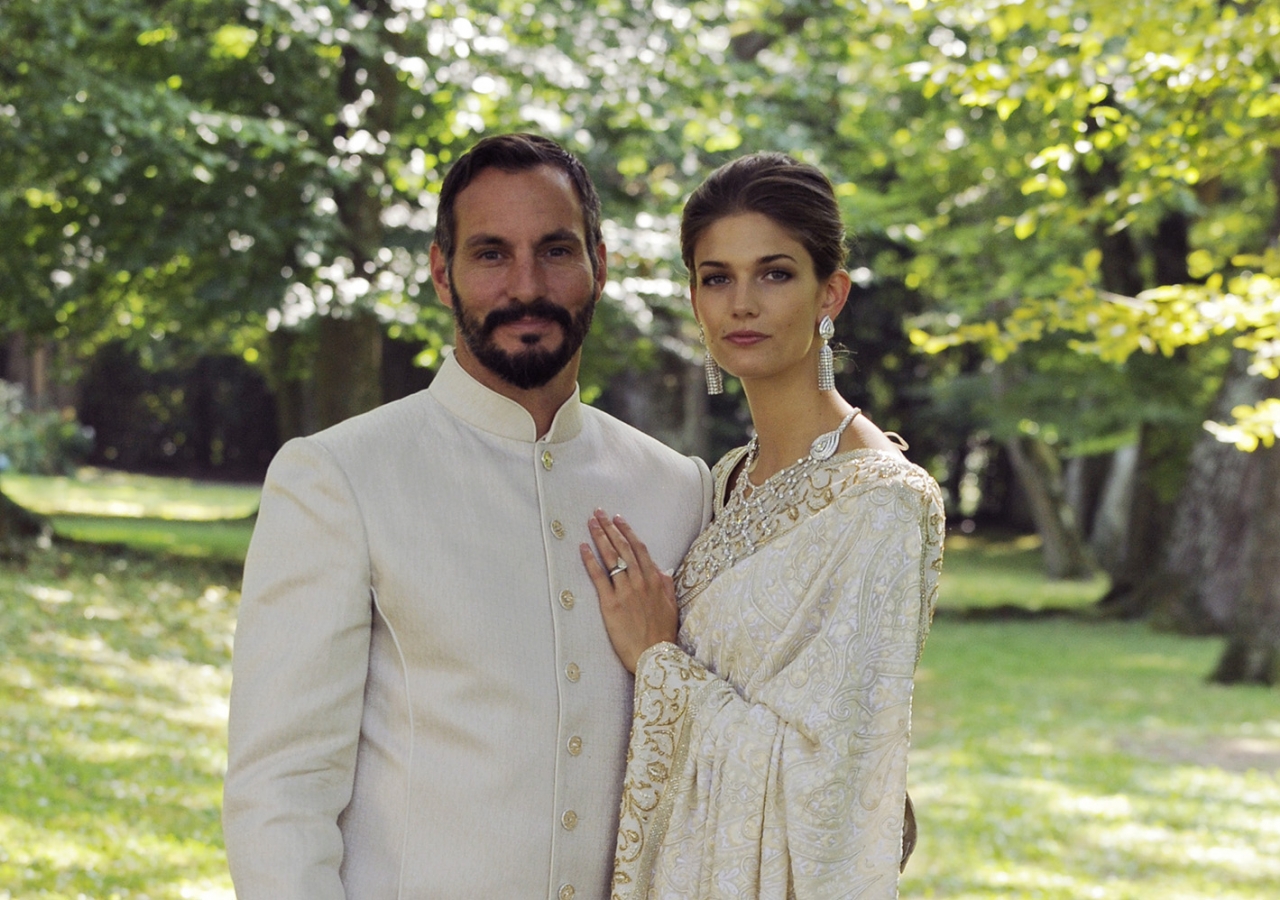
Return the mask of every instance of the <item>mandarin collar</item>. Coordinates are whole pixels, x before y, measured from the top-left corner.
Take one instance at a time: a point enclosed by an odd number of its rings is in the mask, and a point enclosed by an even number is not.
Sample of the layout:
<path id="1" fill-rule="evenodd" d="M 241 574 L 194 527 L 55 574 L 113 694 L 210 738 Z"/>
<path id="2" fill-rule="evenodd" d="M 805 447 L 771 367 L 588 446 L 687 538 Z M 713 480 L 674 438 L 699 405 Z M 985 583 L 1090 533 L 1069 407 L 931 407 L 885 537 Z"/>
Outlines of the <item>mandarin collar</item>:
<path id="1" fill-rule="evenodd" d="M 536 426 L 532 416 L 517 402 L 493 391 L 476 380 L 460 366 L 451 350 L 447 350 L 440 366 L 428 389 L 432 396 L 454 415 L 480 430 L 505 438 L 530 443 L 537 442 Z M 548 432 L 542 440 L 551 443 L 561 443 L 577 437 L 583 427 L 579 388 L 576 384 L 573 393 L 558 410 Z"/>

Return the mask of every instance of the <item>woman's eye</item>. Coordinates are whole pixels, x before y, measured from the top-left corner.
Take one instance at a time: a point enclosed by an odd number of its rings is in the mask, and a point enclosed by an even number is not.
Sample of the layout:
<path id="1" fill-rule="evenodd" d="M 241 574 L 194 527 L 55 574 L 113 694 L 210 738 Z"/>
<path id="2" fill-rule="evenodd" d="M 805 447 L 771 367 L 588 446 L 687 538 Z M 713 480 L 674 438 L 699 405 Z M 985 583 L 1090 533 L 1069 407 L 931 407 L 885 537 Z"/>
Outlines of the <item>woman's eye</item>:
<path id="1" fill-rule="evenodd" d="M 765 279 L 767 280 L 780 282 L 789 280 L 792 276 L 792 273 L 786 270 L 777 269 L 766 272 Z"/>
<path id="2" fill-rule="evenodd" d="M 725 284 L 728 280 L 726 276 L 716 274 L 718 275 L 708 275 L 703 277 L 699 283 L 703 286 L 716 286 Z"/>

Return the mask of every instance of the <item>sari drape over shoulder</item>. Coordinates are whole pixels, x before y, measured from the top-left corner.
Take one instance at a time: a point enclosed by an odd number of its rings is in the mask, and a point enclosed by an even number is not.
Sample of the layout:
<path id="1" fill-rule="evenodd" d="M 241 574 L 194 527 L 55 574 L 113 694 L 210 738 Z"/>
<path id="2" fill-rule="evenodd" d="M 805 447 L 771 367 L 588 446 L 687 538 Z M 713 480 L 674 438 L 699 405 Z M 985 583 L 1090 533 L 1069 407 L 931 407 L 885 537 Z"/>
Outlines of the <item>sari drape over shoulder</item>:
<path id="1" fill-rule="evenodd" d="M 717 514 L 675 573 L 682 617 L 678 646 L 665 642 L 647 650 L 636 667 L 634 715 L 622 801 L 613 890 L 614 900 L 744 898 L 767 900 L 896 897 L 901 850 L 913 677 L 934 611 L 945 521 L 938 485 L 921 469 L 889 451 L 856 450 L 778 473 L 750 494 L 723 500 L 728 477 L 743 455 L 739 448 L 715 466 Z"/>

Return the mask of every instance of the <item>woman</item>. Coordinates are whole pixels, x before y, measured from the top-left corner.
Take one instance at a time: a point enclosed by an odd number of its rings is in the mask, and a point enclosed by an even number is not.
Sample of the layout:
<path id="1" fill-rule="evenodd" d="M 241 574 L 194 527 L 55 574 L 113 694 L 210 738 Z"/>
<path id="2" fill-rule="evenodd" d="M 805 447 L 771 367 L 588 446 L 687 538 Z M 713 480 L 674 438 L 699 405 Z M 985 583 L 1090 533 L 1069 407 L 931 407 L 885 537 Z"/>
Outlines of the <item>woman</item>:
<path id="1" fill-rule="evenodd" d="M 903 456 L 896 443 L 833 390 L 827 341 L 849 292 L 843 228 L 831 183 L 817 170 L 780 154 L 754 154 L 717 169 L 693 194 L 683 214 L 681 237 L 693 308 L 709 352 L 709 387 L 715 390 L 719 366 L 741 379 L 757 435 L 715 465 L 715 519 L 694 544 L 673 579 L 658 571 L 625 521 L 599 511 L 589 525 L 600 560 L 585 543 L 582 549 L 615 651 L 636 677 L 634 719 L 626 771 L 613 888 L 615 898 L 896 898 L 902 842 L 912 679 L 934 609 L 944 521 L 937 483 Z"/>

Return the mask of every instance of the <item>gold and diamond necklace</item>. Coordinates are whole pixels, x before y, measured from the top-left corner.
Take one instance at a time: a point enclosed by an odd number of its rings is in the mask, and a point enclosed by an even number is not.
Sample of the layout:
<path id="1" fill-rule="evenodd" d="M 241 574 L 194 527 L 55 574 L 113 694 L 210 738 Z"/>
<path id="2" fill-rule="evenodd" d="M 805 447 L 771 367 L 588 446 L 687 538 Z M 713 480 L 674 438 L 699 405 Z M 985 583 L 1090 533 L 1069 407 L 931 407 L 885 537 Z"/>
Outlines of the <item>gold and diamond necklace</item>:
<path id="1" fill-rule="evenodd" d="M 812 442 L 807 456 L 800 459 L 793 466 L 809 461 L 820 462 L 831 458 L 837 449 L 843 433 L 854 418 L 860 414 L 860 408 L 854 407 L 835 429 L 820 435 Z M 742 474 L 734 488 L 741 486 L 744 481 L 750 482 L 746 477 L 753 470 L 757 461 L 759 446 L 758 435 L 753 435 L 749 441 Z M 754 489 L 756 485 L 748 485 Z"/>
<path id="2" fill-rule="evenodd" d="M 834 430 L 821 435 L 813 441 L 808 454 L 770 477 L 760 486 L 750 484 L 748 476 L 758 453 L 758 437 L 753 435 L 744 458 L 745 464 L 730 493 L 730 497 L 716 520 L 719 532 L 727 544 L 728 563 L 753 553 L 758 545 L 772 537 L 779 524 L 775 512 L 798 504 L 811 475 L 818 465 L 834 456 L 844 431 L 861 410 L 855 407 Z"/>

